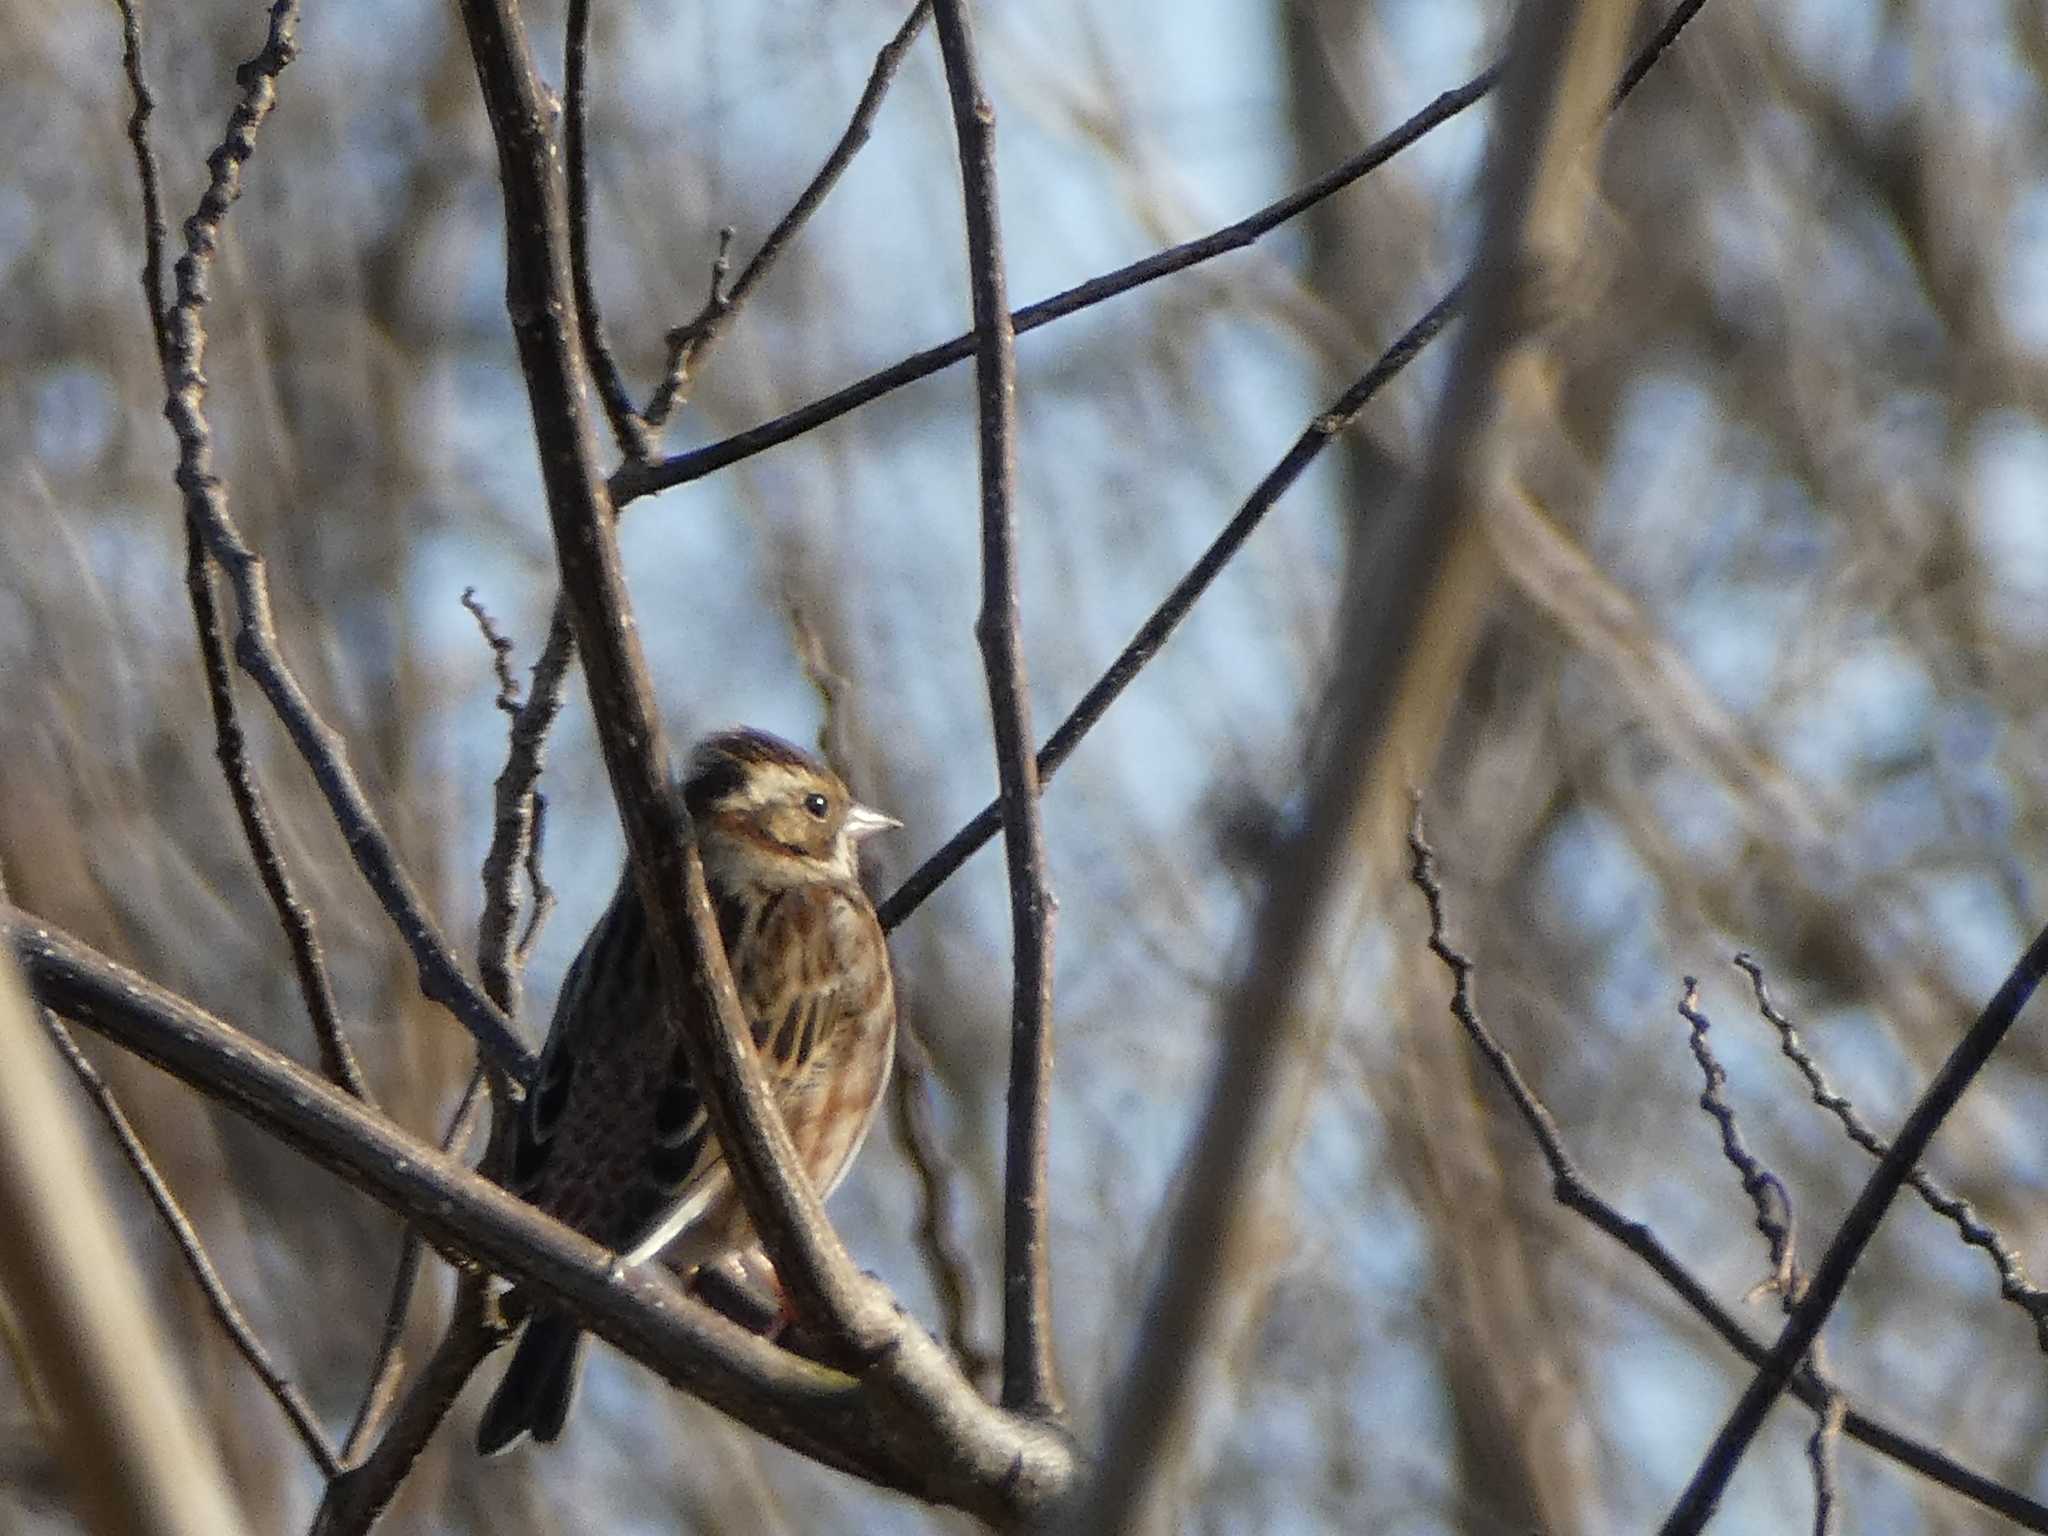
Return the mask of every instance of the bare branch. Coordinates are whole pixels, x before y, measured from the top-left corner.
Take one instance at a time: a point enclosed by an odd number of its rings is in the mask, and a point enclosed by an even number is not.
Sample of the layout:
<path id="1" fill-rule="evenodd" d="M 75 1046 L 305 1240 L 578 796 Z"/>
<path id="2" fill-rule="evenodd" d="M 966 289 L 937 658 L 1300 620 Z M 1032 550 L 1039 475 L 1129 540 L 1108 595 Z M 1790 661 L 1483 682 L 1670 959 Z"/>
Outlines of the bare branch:
<path id="1" fill-rule="evenodd" d="M 507 759 L 493 787 L 493 836 L 482 867 L 483 905 L 479 923 L 479 968 L 487 990 L 513 1017 L 518 1013 L 521 976 L 526 952 L 552 904 L 552 894 L 538 878 L 537 863 L 540 832 L 540 804 L 536 786 L 543 764 L 547 735 L 562 707 L 567 671 L 575 656 L 574 641 L 564 605 L 558 601 L 540 658 L 536 661 L 525 701 L 511 717 Z M 515 947 L 513 932 L 517 915 L 516 872 L 525 863 L 535 903 L 526 933 Z"/>
<path id="2" fill-rule="evenodd" d="M 309 1015 L 325 1073 L 366 1103 L 375 1102 L 339 1018 L 338 1005 L 316 933 L 314 916 L 298 896 L 275 837 L 270 812 L 251 763 L 234 696 L 219 609 L 219 583 L 197 519 L 188 518 L 187 584 L 216 731 L 216 755 L 255 867 L 289 944 L 301 994 Z"/>
<path id="3" fill-rule="evenodd" d="M 1709 1019 L 1700 1008 L 1696 979 L 1688 976 L 1678 1010 L 1690 1027 L 1690 1047 L 1705 1081 L 1698 1105 L 1717 1123 L 1723 1156 L 1735 1170 L 1755 1212 L 1755 1225 L 1767 1244 L 1771 1272 L 1762 1285 L 1789 1303 L 1799 1288 L 1790 1194 L 1781 1180 L 1747 1149 L 1734 1109 L 1725 1096 L 1726 1073 L 1708 1043 Z"/>
<path id="4" fill-rule="evenodd" d="M 192 1224 L 168 1187 L 105 1079 L 76 1044 L 67 1028 L 44 1010 L 42 1022 L 58 1050 L 105 1121 L 123 1157 L 137 1177 L 221 1329 L 280 1408 L 324 1477 L 337 1472 L 339 1461 L 308 1401 L 268 1352 L 232 1298 Z"/>
<path id="5" fill-rule="evenodd" d="M 1020 335 L 1177 272 L 1242 249 L 1380 167 L 1392 157 L 1483 98 L 1500 79 L 1500 66 L 1494 66 L 1438 97 L 1364 151 L 1319 178 L 1234 223 L 1078 285 L 1011 314 L 1013 330 Z M 621 510 L 641 497 L 686 484 L 803 435 L 866 404 L 973 356 L 976 336 L 971 331 L 916 354 L 785 415 L 712 444 L 647 465 L 627 464 L 613 476 L 610 487 L 615 506 Z M 1614 106 L 1628 96 L 1701 8 L 1706 0 L 1681 0 L 1667 20 L 1629 64 L 1609 99 Z"/>
<path id="6" fill-rule="evenodd" d="M 505 1337 L 507 1331 L 490 1302 L 488 1276 L 474 1270 L 465 1274 L 458 1288 L 453 1315 L 441 1342 L 368 1456 L 329 1480 L 310 1530 L 310 1536 L 363 1536 L 384 1512 L 472 1374 Z"/>
<path id="7" fill-rule="evenodd" d="M 1314 418 L 1189 570 L 1167 595 L 1041 748 L 1035 761 L 1041 786 L 1062 766 L 1082 740 L 1161 648 L 1282 496 L 1387 383 L 1397 376 L 1456 314 L 1463 295 L 1462 285 L 1444 296 L 1381 355 L 1328 409 Z M 1001 801 L 992 801 L 921 865 L 878 909 L 885 929 L 897 927 L 994 835 L 1002 824 Z"/>
<path id="8" fill-rule="evenodd" d="M 143 66 L 139 0 L 118 0 L 123 24 L 123 65 L 133 104 L 126 130 L 137 169 L 143 216 L 144 261 L 140 273 L 142 292 L 160 368 L 168 369 L 168 334 L 166 326 L 163 274 L 163 252 L 168 232 L 163 206 L 159 168 L 148 127 L 156 105 Z"/>
<path id="9" fill-rule="evenodd" d="M 2031 1283 L 2021 1254 L 2004 1242 L 1997 1229 L 1982 1219 L 1972 1204 L 1917 1165 L 1908 1173 L 1907 1182 L 1930 1208 L 1954 1224 L 1964 1243 L 1984 1251 L 1998 1273 L 2001 1296 L 2021 1309 L 2033 1321 L 2040 1347 L 2048 1353 L 2048 1293 Z M 1747 953 L 1735 955 L 1733 963 L 1749 978 L 1760 1014 L 1779 1035 L 1781 1051 L 1807 1082 L 1813 1102 L 1835 1116 L 1852 1142 L 1875 1158 L 1883 1159 L 1891 1145 L 1869 1127 L 1847 1098 L 1836 1091 L 1805 1045 L 1795 1025 L 1774 1005 L 1759 964 Z"/>
<path id="10" fill-rule="evenodd" d="M 1922 1095 L 1890 1150 L 1885 1153 L 1836 1233 L 1782 1333 L 1729 1416 L 1662 1528 L 1665 1536 L 1688 1536 L 1702 1529 L 1769 1410 L 1812 1345 L 1889 1206 L 1923 1156 L 1940 1125 L 1996 1049 L 2048 971 L 2048 928 L 2043 929 L 2016 963 L 2001 987 L 1958 1043 Z"/>
<path id="11" fill-rule="evenodd" d="M 872 133 L 872 124 L 903 60 L 931 15 L 931 0 L 918 0 L 903 24 L 878 53 L 868 81 L 843 134 L 817 173 L 770 233 L 727 292 L 720 283 L 732 231 L 722 231 L 719 258 L 709 298 L 696 317 L 667 335 L 669 354 L 665 372 L 644 413 L 646 424 L 658 427 L 688 398 L 688 389 L 705 356 L 727 330 L 732 318 L 815 212 Z"/>
<path id="12" fill-rule="evenodd" d="M 271 614 L 264 565 L 243 540 L 229 512 L 225 486 L 213 470 L 211 430 L 205 414 L 205 330 L 200 316 L 210 297 L 210 276 L 222 222 L 240 192 L 242 168 L 254 149 L 256 133 L 276 102 L 276 78 L 296 54 L 297 0 L 274 0 L 266 45 L 237 72 L 242 91 L 223 142 L 208 159 L 212 175 L 194 215 L 185 224 L 187 251 L 176 264 L 176 301 L 168 315 L 167 415 L 179 444 L 177 479 L 190 518 L 232 581 L 240 614 L 235 659 L 257 683 L 314 775 L 362 873 L 413 953 L 424 995 L 450 1009 L 487 1051 L 521 1079 L 530 1074 L 533 1060 L 502 1014 L 471 982 L 432 919 L 347 761 L 346 744 L 318 715 L 282 655 Z"/>
<path id="13" fill-rule="evenodd" d="M 365 1446 L 380 1434 L 404 1368 L 403 1338 L 412 1300 L 425 1259 L 425 1245 L 416 1226 L 406 1226 L 376 1354 L 358 1410 L 342 1448 L 340 1461 L 353 1470 L 363 1459 Z M 439 1143 L 443 1152 L 460 1161 L 483 1108 L 486 1075 L 481 1065 L 474 1071 Z"/>
<path id="14" fill-rule="evenodd" d="M 1489 69 L 1465 84 L 1443 94 L 1362 153 L 1313 182 L 1237 222 L 1202 237 L 1176 245 L 1014 312 L 1010 317 L 1015 334 L 1024 334 L 1164 277 L 1249 246 L 1284 223 L 1378 168 L 1400 151 L 1481 99 L 1498 79 L 1498 69 Z M 976 333 L 971 331 L 916 354 L 771 421 L 706 446 L 646 466 L 626 464 L 611 478 L 613 500 L 620 510 L 639 498 L 686 484 L 803 435 L 862 406 L 975 355 Z"/>
<path id="15" fill-rule="evenodd" d="M 938 0 L 935 11 L 960 157 L 975 332 L 983 571 L 982 605 L 976 625 L 990 699 L 1008 868 L 1014 955 L 1005 1193 L 1003 1399 L 1006 1406 L 1043 1417 L 1062 1412 L 1052 1358 L 1046 1179 L 1052 1064 L 1052 972 L 1054 903 L 1047 878 L 1015 573 L 1014 485 L 1016 452 L 1014 337 L 1009 320 L 997 200 L 993 106 L 982 84 L 966 0 Z"/>
<path id="16" fill-rule="evenodd" d="M 233 693 L 219 613 L 217 578 L 205 551 L 201 528 L 188 516 L 186 581 L 216 733 L 216 755 L 259 877 L 284 931 L 325 1071 L 332 1079 L 368 1101 L 370 1093 L 341 1026 L 333 990 L 317 940 L 313 916 L 297 896 L 272 832 L 271 818 L 248 755 Z M 133 103 L 127 131 L 136 165 L 142 203 L 144 252 L 140 283 L 159 366 L 167 381 L 173 376 L 170 334 L 163 299 L 163 250 L 167 235 L 157 161 L 148 131 L 155 104 L 142 64 L 140 15 L 135 0 L 119 0 L 123 21 L 123 63 Z"/>
<path id="17" fill-rule="evenodd" d="M 0 907 L 0 938 L 15 951 L 37 996 L 48 1006 L 191 1083 L 418 1226 L 428 1241 L 461 1262 L 482 1265 L 570 1312 L 581 1324 L 715 1407 L 794 1450 L 861 1478 L 961 1508 L 1004 1528 L 1020 1525 L 1061 1498 L 1075 1476 L 1072 1453 L 1060 1436 L 984 1403 L 966 1384 L 947 1392 L 938 1383 L 957 1380 L 938 1345 L 906 1320 L 887 1360 L 871 1366 L 862 1382 L 791 1355 L 687 1298 L 659 1265 L 619 1268 L 616 1257 L 376 1114 L 279 1053 L 77 941 L 13 909 Z M 876 1409 L 923 1390 L 935 1405 L 921 1437 L 898 1434 Z"/>
<path id="18" fill-rule="evenodd" d="M 1459 311 L 1466 287 L 1462 282 L 1451 289 L 1380 355 L 1359 379 L 1310 424 L 1039 750 L 1036 769 L 1041 783 L 1047 782 L 1162 646 L 1280 498 L 1340 432 L 1350 425 L 1382 388 L 1407 367 Z M 1345 166 L 1255 215 L 1213 235 L 1161 253 L 1012 316 L 1019 333 L 1154 278 L 1247 244 L 1383 163 L 1395 153 L 1485 94 L 1499 77 L 1495 68 L 1443 96 Z M 899 925 L 1000 829 L 1000 801 L 992 801 L 918 868 L 878 910 L 886 930 Z M 1611 96 L 1612 105 L 1619 106 L 1705 2 L 1684 0 L 1632 61 Z M 968 354 L 972 334 L 918 357 L 945 359 L 896 383 L 908 383 Z M 628 498 L 615 480 L 614 491 L 622 507 Z"/>
<path id="19" fill-rule="evenodd" d="M 465 588 L 459 600 L 461 604 L 471 615 L 492 655 L 492 668 L 499 689 L 493 703 L 501 712 L 516 718 L 520 704 L 520 690 L 511 670 L 510 661 L 514 648 L 513 643 L 502 631 L 476 594 L 474 586 Z"/>
<path id="20" fill-rule="evenodd" d="M 587 134 L 587 84 L 591 0 L 570 0 L 566 23 L 564 82 L 564 153 L 566 164 L 570 253 L 582 353 L 621 451 L 629 462 L 645 461 L 654 450 L 649 425 L 635 410 L 631 396 L 605 335 L 592 274 L 589 244 L 589 202 Z"/>
<path id="21" fill-rule="evenodd" d="M 1754 1365 L 1766 1359 L 1769 1347 L 1750 1333 L 1665 1246 L 1648 1225 L 1624 1216 L 1582 1177 L 1547 1106 L 1530 1089 L 1516 1062 L 1479 1016 L 1472 991 L 1473 963 L 1448 941 L 1443 896 L 1432 851 L 1424 839 L 1419 805 L 1409 830 L 1410 878 L 1426 902 L 1429 919 L 1428 946 L 1454 980 L 1449 1009 L 1507 1094 L 1532 1135 L 1551 1175 L 1553 1198 L 1646 1264 L 1724 1343 Z M 1853 1439 L 2031 1531 L 2048 1532 L 2048 1506 L 1959 1464 L 1944 1453 L 1843 1402 L 1841 1426 Z M 1803 1366 L 1790 1385 L 1794 1394 L 1819 1413 L 1840 1397 Z"/>
<path id="22" fill-rule="evenodd" d="M 1705 1081 L 1699 1105 L 1717 1124 L 1724 1157 L 1736 1171 L 1755 1211 L 1755 1224 L 1767 1244 L 1772 1273 L 1750 1294 L 1768 1290 L 1777 1294 L 1782 1309 L 1789 1313 L 1806 1290 L 1808 1281 L 1797 1261 L 1794 1220 L 1790 1194 L 1783 1181 L 1748 1150 L 1733 1106 L 1725 1094 L 1727 1076 L 1709 1042 L 1710 1021 L 1700 1007 L 1696 979 L 1688 976 L 1678 1010 L 1690 1027 L 1690 1047 Z M 1837 1498 L 1834 1451 L 1844 1411 L 1841 1395 L 1827 1370 L 1822 1347 L 1816 1343 L 1809 1362 L 1813 1378 L 1827 1394 L 1808 1440 L 1808 1458 L 1815 1486 L 1814 1536 L 1827 1536 L 1834 1529 Z"/>
<path id="23" fill-rule="evenodd" d="M 556 903 L 555 893 L 544 877 L 542 864 L 548 805 L 547 797 L 536 791 L 532 795 L 531 830 L 527 840 L 524 868 L 532 898 L 532 906 L 514 952 L 514 958 L 522 970 L 529 961 L 534 946 Z"/>

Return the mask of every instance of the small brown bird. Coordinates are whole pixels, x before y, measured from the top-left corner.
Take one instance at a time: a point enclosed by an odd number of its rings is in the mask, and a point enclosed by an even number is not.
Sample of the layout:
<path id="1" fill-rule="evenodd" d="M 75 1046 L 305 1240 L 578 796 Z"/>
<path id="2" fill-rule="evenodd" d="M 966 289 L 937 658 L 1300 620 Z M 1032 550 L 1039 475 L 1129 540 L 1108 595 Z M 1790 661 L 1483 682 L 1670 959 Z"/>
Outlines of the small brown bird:
<path id="1" fill-rule="evenodd" d="M 784 1122 L 821 1199 L 837 1187 L 863 1142 L 884 1092 L 893 1056 L 896 1010 L 885 938 L 858 875 L 858 844 L 899 822 L 856 802 L 838 778 L 809 754 L 767 733 L 742 729 L 710 736 L 696 747 L 682 785 L 733 978 Z M 564 980 L 535 1085 L 518 1128 L 509 1186 L 539 1207 L 636 1263 L 658 1256 L 683 1274 L 751 1247 L 755 1241 L 680 1046 L 664 1024 L 656 960 L 630 867 Z M 527 1434 L 554 1441 L 570 1409 L 580 1361 L 580 1330 L 566 1314 L 536 1311 L 479 1424 L 478 1450 L 495 1454 Z"/>

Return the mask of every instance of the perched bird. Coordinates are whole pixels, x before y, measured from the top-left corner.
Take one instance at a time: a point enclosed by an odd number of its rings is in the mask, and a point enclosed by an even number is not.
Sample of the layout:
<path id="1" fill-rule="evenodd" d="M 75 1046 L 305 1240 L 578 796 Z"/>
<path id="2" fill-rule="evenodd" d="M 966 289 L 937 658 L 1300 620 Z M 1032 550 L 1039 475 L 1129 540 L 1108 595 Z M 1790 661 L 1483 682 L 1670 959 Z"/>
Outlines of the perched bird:
<path id="1" fill-rule="evenodd" d="M 692 820 L 730 969 L 778 1108 L 821 1199 L 838 1185 L 865 1138 L 888 1080 L 897 1012 L 884 936 L 857 872 L 860 841 L 899 822 L 855 801 L 836 775 L 804 751 L 763 732 L 744 729 L 712 735 L 696 747 L 679 790 Z M 683 1274 L 751 1247 L 755 1240 L 679 1043 L 664 1022 L 656 959 L 630 867 L 566 976 L 536 1079 L 519 1124 L 508 1185 L 540 1208 L 636 1263 L 658 1256 Z M 478 1427 L 479 1451 L 494 1454 L 530 1432 L 541 1441 L 555 1440 L 570 1408 L 580 1361 L 580 1332 L 570 1317 L 544 1308 L 534 1313 Z"/>

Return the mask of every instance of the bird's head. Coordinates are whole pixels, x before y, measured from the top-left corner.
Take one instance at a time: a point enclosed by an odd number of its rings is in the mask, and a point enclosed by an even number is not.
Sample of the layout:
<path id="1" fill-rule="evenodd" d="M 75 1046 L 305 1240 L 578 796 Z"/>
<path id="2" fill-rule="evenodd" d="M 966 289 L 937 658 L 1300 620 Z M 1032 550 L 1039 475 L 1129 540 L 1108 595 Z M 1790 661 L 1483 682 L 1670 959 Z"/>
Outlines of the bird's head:
<path id="1" fill-rule="evenodd" d="M 820 880 L 855 881 L 858 873 L 858 844 L 867 837 L 902 823 L 855 800 L 838 777 L 812 755 L 769 733 L 739 728 L 709 736 L 695 746 L 683 784 L 684 800 L 694 823 L 708 876 L 716 880 L 780 887 Z"/>

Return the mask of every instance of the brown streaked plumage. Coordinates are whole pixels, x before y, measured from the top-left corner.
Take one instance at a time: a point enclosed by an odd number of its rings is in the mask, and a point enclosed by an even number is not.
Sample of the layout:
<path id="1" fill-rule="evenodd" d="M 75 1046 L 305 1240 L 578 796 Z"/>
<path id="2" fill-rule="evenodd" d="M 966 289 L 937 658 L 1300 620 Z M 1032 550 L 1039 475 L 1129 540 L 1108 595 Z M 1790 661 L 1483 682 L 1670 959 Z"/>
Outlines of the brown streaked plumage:
<path id="1" fill-rule="evenodd" d="M 700 742 L 682 784 L 734 980 L 774 1095 L 806 1171 L 822 1198 L 836 1188 L 864 1139 L 886 1085 L 894 1048 L 895 1001 L 884 937 L 858 875 L 858 842 L 896 822 L 855 802 L 835 775 L 802 750 L 763 732 L 736 729 Z M 658 1256 L 684 1274 L 755 1243 L 680 1047 L 663 1023 L 656 963 L 630 869 L 565 977 L 536 1083 L 521 1117 L 509 1184 L 531 1202 L 636 1263 Z M 478 1448 L 489 1455 L 527 1435 L 553 1441 L 567 1416 L 577 1377 L 580 1335 L 572 1319 L 543 1309 L 533 1316 L 479 1426 Z"/>

